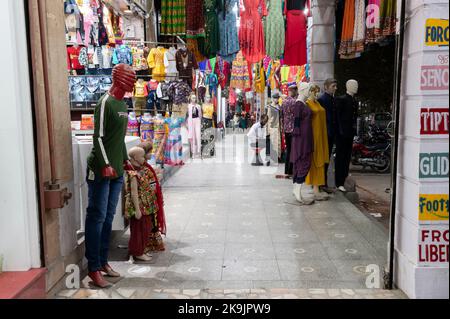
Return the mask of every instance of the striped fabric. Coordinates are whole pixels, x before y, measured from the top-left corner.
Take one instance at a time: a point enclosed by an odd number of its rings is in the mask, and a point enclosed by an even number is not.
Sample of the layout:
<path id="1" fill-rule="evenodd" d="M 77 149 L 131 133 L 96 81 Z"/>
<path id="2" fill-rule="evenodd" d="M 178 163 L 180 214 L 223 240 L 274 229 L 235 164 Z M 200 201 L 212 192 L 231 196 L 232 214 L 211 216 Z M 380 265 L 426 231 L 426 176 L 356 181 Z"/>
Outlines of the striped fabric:
<path id="1" fill-rule="evenodd" d="M 186 35 L 186 0 L 162 0 L 161 15 L 161 35 Z"/>

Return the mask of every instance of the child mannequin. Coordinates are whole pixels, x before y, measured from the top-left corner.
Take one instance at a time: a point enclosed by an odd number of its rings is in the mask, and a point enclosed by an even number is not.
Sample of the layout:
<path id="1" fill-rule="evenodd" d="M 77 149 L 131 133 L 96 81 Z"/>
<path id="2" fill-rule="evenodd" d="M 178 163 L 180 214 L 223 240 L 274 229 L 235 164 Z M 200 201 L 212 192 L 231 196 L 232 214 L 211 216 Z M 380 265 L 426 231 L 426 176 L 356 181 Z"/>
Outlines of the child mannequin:
<path id="1" fill-rule="evenodd" d="M 134 147 L 129 152 L 130 159 L 133 169 L 126 170 L 125 179 L 125 217 L 129 219 L 130 223 L 129 255 L 134 257 L 135 262 L 149 262 L 152 257 L 146 254 L 149 250 L 149 239 L 151 235 L 152 227 L 152 220 L 158 211 L 158 206 L 155 181 L 152 173 L 145 165 L 145 152 L 142 148 Z"/>

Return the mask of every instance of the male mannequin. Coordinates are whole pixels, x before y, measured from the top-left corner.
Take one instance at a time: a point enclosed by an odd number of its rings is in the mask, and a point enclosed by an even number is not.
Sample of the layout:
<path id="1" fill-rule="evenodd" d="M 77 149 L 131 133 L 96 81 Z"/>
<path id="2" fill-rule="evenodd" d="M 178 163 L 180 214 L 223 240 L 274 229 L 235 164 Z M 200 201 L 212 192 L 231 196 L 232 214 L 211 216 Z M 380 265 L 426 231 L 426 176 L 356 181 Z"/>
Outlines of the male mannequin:
<path id="1" fill-rule="evenodd" d="M 89 276 L 92 280 L 94 285 L 103 288 L 111 286 L 103 277 L 102 272 L 111 277 L 121 277 L 118 273 L 112 270 L 108 263 L 108 252 L 113 220 L 123 183 L 123 166 L 131 167 L 124 140 L 127 128 L 128 116 L 126 104 L 123 100 L 125 93 L 133 90 L 136 74 L 130 65 L 119 64 L 113 68 L 112 75 L 113 79 L 112 88 L 99 100 L 94 114 L 95 128 L 93 140 L 94 144 L 92 151 L 88 158 L 88 175 L 89 201 L 86 218 L 86 230 L 85 235 L 86 257 L 88 261 Z"/>
<path id="2" fill-rule="evenodd" d="M 293 113 L 296 106 L 296 101 L 298 97 L 298 88 L 296 84 L 294 84 L 289 86 L 289 96 L 285 100 L 283 104 L 282 110 L 283 118 L 283 128 L 285 136 L 286 149 L 286 153 L 285 172 L 286 177 L 291 177 L 293 173 L 293 165 L 290 160 L 291 156 L 292 142 L 292 133 L 294 129 L 294 117 Z"/>
<path id="3" fill-rule="evenodd" d="M 337 80 L 329 78 L 325 81 L 324 86 L 324 92 L 318 99 L 318 101 L 322 107 L 326 110 L 328 142 L 329 152 L 330 157 L 331 157 L 334 144 L 335 144 L 336 126 L 336 116 L 335 99 L 334 97 L 337 90 Z M 323 187 L 323 190 L 328 193 L 332 192 L 328 185 L 328 176 L 329 162 L 325 166 L 325 187 Z"/>
<path id="4" fill-rule="evenodd" d="M 197 97 L 193 94 L 190 98 L 190 103 L 188 107 L 187 121 L 188 135 L 191 147 L 191 156 L 197 155 L 201 153 L 201 126 L 202 110 L 201 106 L 197 102 Z"/>
<path id="5" fill-rule="evenodd" d="M 302 185 L 305 181 L 311 166 L 312 155 L 313 151 L 312 113 L 311 110 L 305 103 L 308 97 L 310 89 L 310 84 L 302 82 L 299 85 L 299 95 L 295 105 L 293 116 L 294 116 L 294 124 L 292 136 L 292 150 L 290 159 L 293 164 L 293 181 L 294 185 L 293 192 L 296 199 L 300 204 L 311 205 L 314 201 L 314 200 L 303 198 L 301 192 Z"/>
<path id="6" fill-rule="evenodd" d="M 346 84 L 347 93 L 344 95 L 336 99 L 336 115 L 337 123 L 336 142 L 336 186 L 341 192 L 346 192 L 344 185 L 345 181 L 348 176 L 352 150 L 353 140 L 356 133 L 357 105 L 354 96 L 358 91 L 359 86 L 357 80 L 349 80 Z"/>

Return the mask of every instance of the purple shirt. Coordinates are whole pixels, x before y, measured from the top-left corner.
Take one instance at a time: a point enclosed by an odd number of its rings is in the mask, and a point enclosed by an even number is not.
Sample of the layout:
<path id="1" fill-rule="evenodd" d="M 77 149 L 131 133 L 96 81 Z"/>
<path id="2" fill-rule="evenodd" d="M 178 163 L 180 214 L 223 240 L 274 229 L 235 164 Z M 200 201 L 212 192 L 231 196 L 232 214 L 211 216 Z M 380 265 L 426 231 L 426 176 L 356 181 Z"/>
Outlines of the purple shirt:
<path id="1" fill-rule="evenodd" d="M 283 113 L 283 128 L 285 133 L 292 133 L 294 129 L 294 113 L 296 106 L 296 101 L 295 99 L 291 97 L 287 97 L 284 102 L 282 111 Z"/>

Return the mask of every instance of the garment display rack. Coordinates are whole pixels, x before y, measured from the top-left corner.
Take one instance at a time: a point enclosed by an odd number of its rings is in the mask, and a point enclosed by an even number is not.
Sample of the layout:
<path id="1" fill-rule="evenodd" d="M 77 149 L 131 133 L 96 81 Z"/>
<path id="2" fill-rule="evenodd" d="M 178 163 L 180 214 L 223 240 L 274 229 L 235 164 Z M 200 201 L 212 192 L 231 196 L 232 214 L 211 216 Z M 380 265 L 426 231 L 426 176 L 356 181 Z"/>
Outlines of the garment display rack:
<path id="1" fill-rule="evenodd" d="M 83 75 L 69 75 L 69 77 L 111 77 L 111 75 L 102 75 L 96 74 L 88 75 L 90 74 L 85 74 Z M 158 78 L 164 77 L 160 75 L 141 75 L 137 74 L 136 77 L 139 78 L 147 78 L 160 77 Z M 189 76 L 183 76 L 177 75 L 177 79 L 182 78 L 192 78 Z M 175 77 L 173 76 L 169 75 L 165 75 L 163 76 L 168 78 Z"/>

